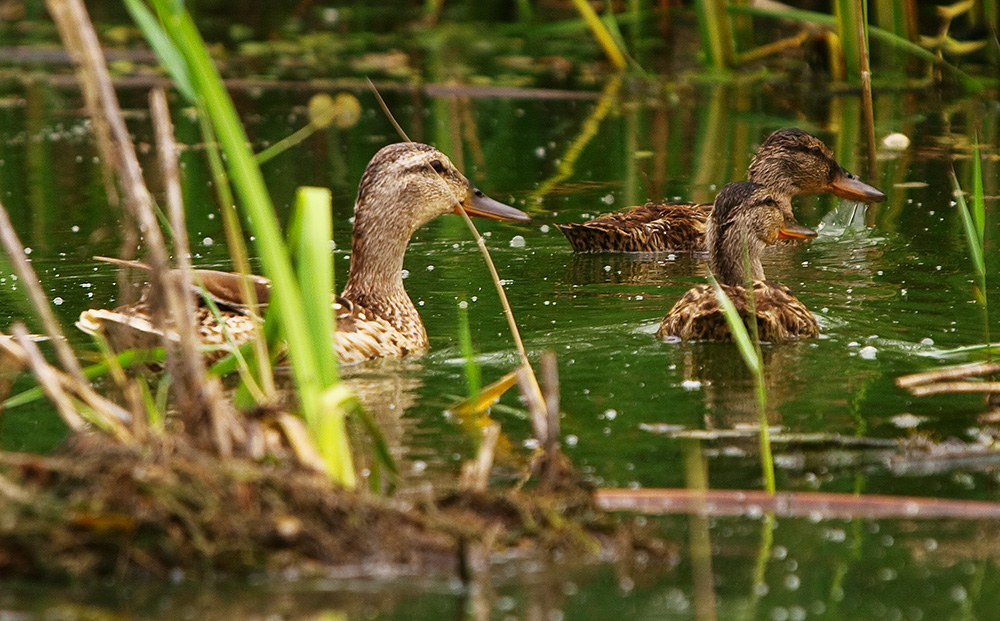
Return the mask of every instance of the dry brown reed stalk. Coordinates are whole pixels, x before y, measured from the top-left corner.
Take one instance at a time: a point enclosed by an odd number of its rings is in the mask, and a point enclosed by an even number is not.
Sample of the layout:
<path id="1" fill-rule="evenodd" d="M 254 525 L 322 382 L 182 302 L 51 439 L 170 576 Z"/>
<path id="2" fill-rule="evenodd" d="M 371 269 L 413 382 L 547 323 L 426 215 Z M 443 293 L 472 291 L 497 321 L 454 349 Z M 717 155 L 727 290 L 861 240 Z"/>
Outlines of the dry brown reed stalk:
<path id="1" fill-rule="evenodd" d="M 762 490 L 712 490 L 657 488 L 635 489 L 605 488 L 595 491 L 596 505 L 606 511 L 643 513 L 653 515 L 692 513 L 716 516 L 744 516 L 766 511 L 781 517 L 803 517 L 829 519 L 935 519 L 946 518 L 975 520 L 979 519 L 1000 520 L 1000 502 L 866 494 L 818 492 L 782 492 L 772 495 Z"/>
<path id="2" fill-rule="evenodd" d="M 55 406 L 60 416 L 70 429 L 76 432 L 80 432 L 86 429 L 86 423 L 77 412 L 70 397 L 65 391 L 59 381 L 53 368 L 46 361 L 34 342 L 30 339 L 27 331 L 23 324 L 18 323 L 13 326 L 13 338 L 20 347 L 25 363 L 31 370 L 49 399 Z"/>
<path id="3" fill-rule="evenodd" d="M 858 47 L 859 69 L 862 91 L 862 106 L 867 148 L 867 173 L 868 179 L 877 180 L 876 153 L 876 148 L 873 105 L 871 83 L 871 74 L 868 39 L 865 19 L 866 15 L 863 0 L 855 0 L 856 14 L 861 17 L 856 25 L 858 32 Z"/>
<path id="4" fill-rule="evenodd" d="M 228 456 L 232 454 L 232 437 L 240 432 L 231 425 L 224 426 L 222 422 L 229 418 L 217 380 L 210 380 L 207 376 L 197 337 L 197 327 L 194 323 L 195 309 L 193 296 L 194 286 L 180 181 L 176 144 L 165 92 L 161 87 L 150 92 L 150 106 L 157 146 L 158 159 L 164 183 L 168 215 L 173 234 L 174 254 L 178 269 L 168 271 L 166 282 L 171 294 L 166 297 L 179 339 L 176 352 L 168 346 L 168 363 L 173 379 L 178 410 L 182 412 L 206 408 L 215 433 L 215 444 L 221 455 Z"/>
<path id="5" fill-rule="evenodd" d="M 557 361 L 555 353 L 551 350 L 544 350 L 540 362 L 547 418 L 546 425 L 547 436 L 544 440 L 547 451 L 556 449 L 561 434 L 559 414 L 560 410 L 560 393 Z"/>
<path id="6" fill-rule="evenodd" d="M 18 275 L 41 322 L 46 333 L 52 342 L 63 369 L 81 381 L 86 381 L 78 360 L 66 340 L 34 271 L 24 254 L 24 247 L 17 236 L 5 207 L 0 202 L 0 240 Z"/>
<path id="7" fill-rule="evenodd" d="M 80 381 L 73 376 L 58 370 L 47 363 L 23 325 L 18 324 L 14 326 L 15 337 L 0 335 L 0 348 L 5 356 L 18 360 L 22 364 L 32 369 L 46 393 L 57 406 L 57 411 L 69 427 L 76 431 L 86 429 L 86 421 L 110 431 L 125 444 L 132 444 L 133 435 L 125 425 L 131 421 L 133 417 L 131 413 L 96 393 L 88 383 Z M 75 396 L 86 407 L 78 409 L 71 399 Z"/>
<path id="8" fill-rule="evenodd" d="M 906 375 L 896 379 L 896 386 L 903 388 L 909 388 L 921 385 L 948 380 L 952 380 L 976 376 L 990 375 L 1000 373 L 1000 363 L 982 363 L 978 362 Z"/>
<path id="9" fill-rule="evenodd" d="M 155 291 L 162 293 L 162 304 L 151 303 L 153 324 L 166 335 L 168 318 L 190 317 L 183 300 L 190 292 L 179 290 L 171 275 L 166 247 L 154 209 L 152 197 L 143 180 L 141 168 L 92 24 L 81 0 L 47 0 L 46 4 L 55 22 L 64 43 L 76 63 L 89 113 L 96 127 L 106 124 L 109 138 L 98 141 L 102 159 L 110 163 L 115 171 L 123 191 L 125 208 L 139 224 L 148 253 L 150 287 Z M 183 382 L 175 382 L 171 386 L 181 407 L 178 412 L 191 439 L 213 438 L 217 449 L 227 454 L 230 448 L 230 437 L 219 431 L 224 427 L 233 430 L 233 425 L 222 425 L 218 419 L 220 408 L 210 405 L 219 401 L 204 391 L 203 375 L 196 372 L 190 377 L 182 371 Z M 186 363 L 176 361 L 179 354 L 182 358 L 197 357 L 185 355 L 190 342 L 181 353 L 169 338 L 163 338 L 168 356 L 168 368 L 174 371 L 184 369 Z M 189 333 L 180 340 L 195 338 Z M 181 332 L 179 324 L 173 328 Z"/>
<path id="10" fill-rule="evenodd" d="M 461 473 L 460 486 L 464 489 L 475 491 L 485 491 L 488 485 L 490 473 L 494 462 L 496 451 L 501 434 L 501 426 L 495 422 L 491 422 L 482 431 L 482 435 L 475 460 L 465 462 Z"/>

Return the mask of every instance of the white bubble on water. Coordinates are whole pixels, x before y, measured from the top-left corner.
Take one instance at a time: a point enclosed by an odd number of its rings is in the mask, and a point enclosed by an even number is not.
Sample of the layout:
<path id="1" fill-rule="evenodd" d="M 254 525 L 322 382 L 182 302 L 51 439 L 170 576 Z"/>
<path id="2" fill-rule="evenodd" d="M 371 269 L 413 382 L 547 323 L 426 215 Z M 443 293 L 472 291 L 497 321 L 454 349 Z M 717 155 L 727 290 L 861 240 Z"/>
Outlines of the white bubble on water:
<path id="1" fill-rule="evenodd" d="M 859 355 L 862 359 L 871 360 L 876 359 L 878 351 L 874 346 L 868 346 L 863 347 L 858 351 Z"/>

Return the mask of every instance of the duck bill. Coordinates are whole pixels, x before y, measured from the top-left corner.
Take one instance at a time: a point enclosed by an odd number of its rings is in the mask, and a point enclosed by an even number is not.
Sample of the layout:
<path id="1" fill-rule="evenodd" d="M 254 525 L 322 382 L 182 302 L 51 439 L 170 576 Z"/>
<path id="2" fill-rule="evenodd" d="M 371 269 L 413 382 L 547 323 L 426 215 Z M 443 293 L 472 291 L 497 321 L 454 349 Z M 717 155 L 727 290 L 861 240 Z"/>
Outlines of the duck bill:
<path id="1" fill-rule="evenodd" d="M 817 236 L 817 232 L 800 224 L 792 218 L 786 218 L 779 230 L 778 239 L 809 239 Z"/>
<path id="2" fill-rule="evenodd" d="M 874 202 L 882 202 L 886 198 L 885 194 L 876 188 L 865 183 L 852 174 L 842 168 L 824 190 L 841 198 L 869 203 Z"/>
<path id="3" fill-rule="evenodd" d="M 461 209 L 471 216 L 477 216 L 491 219 L 514 222 L 527 223 L 531 222 L 531 218 L 524 212 L 495 200 L 487 196 L 476 188 L 472 188 L 466 200 L 455 207 L 455 213 L 459 214 Z"/>

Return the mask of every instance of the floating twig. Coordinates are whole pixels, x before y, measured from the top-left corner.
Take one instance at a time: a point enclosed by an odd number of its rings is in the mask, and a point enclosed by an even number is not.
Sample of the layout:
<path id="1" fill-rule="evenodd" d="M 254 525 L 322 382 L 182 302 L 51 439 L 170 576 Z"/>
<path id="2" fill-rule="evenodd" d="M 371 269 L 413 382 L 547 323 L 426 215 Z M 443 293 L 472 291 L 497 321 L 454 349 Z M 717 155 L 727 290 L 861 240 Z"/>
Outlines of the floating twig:
<path id="1" fill-rule="evenodd" d="M 608 489 L 596 490 L 595 497 L 598 506 L 605 511 L 625 511 L 652 514 L 704 513 L 715 516 L 742 516 L 772 512 L 781 517 L 820 517 L 824 519 L 866 518 L 871 519 L 1000 519 L 1000 503 L 994 502 L 920 497 L 814 492 L 779 492 L 773 495 L 759 490 L 699 490 L 652 488 L 648 489 Z"/>

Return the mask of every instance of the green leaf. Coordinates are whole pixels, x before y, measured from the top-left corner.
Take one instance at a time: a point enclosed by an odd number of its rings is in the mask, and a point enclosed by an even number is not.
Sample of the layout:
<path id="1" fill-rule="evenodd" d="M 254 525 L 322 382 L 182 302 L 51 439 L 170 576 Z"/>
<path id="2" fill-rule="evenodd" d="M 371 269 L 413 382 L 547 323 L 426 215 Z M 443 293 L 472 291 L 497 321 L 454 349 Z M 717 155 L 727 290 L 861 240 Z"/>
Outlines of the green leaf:
<path id="1" fill-rule="evenodd" d="M 157 19 L 141 0 L 125 0 L 125 4 L 133 19 L 143 32 L 148 42 L 174 80 L 178 89 L 186 99 L 192 102 L 196 102 L 196 93 L 183 55 L 161 26 Z"/>
<path id="2" fill-rule="evenodd" d="M 985 267 L 982 243 L 980 241 L 980 237 L 979 230 L 971 217 L 964 195 L 953 170 L 951 176 L 954 193 L 959 213 L 962 219 L 974 267 L 978 275 L 985 275 Z"/>
<path id="3" fill-rule="evenodd" d="M 713 275 L 709 275 L 709 280 L 722 307 L 725 318 L 742 357 L 750 370 L 755 374 L 761 373 L 762 365 L 756 349 L 737 310 L 718 282 Z"/>
<path id="4" fill-rule="evenodd" d="M 982 165 L 978 140 L 974 143 L 973 158 L 973 217 L 975 221 L 980 247 L 985 249 L 985 204 L 982 171 Z"/>

